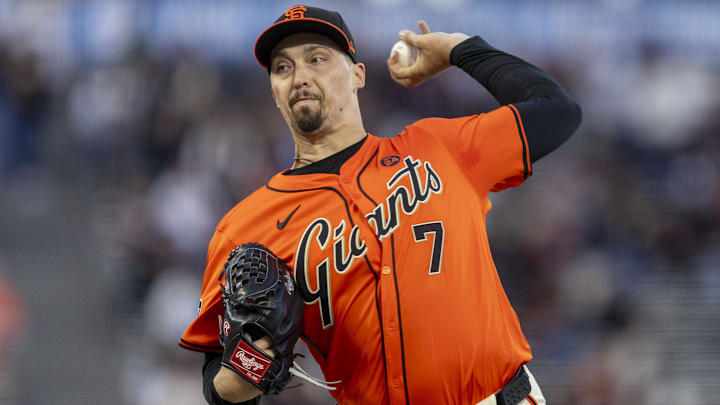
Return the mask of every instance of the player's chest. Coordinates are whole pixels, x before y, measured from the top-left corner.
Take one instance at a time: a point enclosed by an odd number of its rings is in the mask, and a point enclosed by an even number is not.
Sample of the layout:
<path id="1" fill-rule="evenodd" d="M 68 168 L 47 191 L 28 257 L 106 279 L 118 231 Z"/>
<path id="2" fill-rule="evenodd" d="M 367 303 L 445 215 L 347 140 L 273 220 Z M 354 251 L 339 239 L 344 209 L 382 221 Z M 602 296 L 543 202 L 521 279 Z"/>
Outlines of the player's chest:
<path id="1" fill-rule="evenodd" d="M 319 177 L 316 181 L 285 188 L 276 182 L 270 182 L 264 194 L 264 203 L 258 207 L 260 221 L 265 222 L 265 231 L 257 235 L 291 267 L 298 289 L 310 307 L 305 314 L 314 317 L 326 328 L 333 324 L 334 314 L 344 308 L 343 300 L 356 300 L 367 295 L 366 299 L 373 299 L 373 287 L 389 260 L 390 250 L 387 243 L 391 237 L 402 238 L 408 235 L 406 228 L 412 223 L 423 223 L 427 213 L 435 210 L 442 204 L 444 185 L 441 173 L 429 161 L 407 155 L 390 154 L 380 157 L 354 171 L 334 176 Z"/>
<path id="2" fill-rule="evenodd" d="M 354 171 L 344 172 L 336 176 L 326 175 L 316 182 L 308 182 L 299 187 L 286 187 L 270 182 L 264 195 L 261 217 L 269 231 L 262 238 L 282 243 L 284 249 L 291 249 L 310 260 L 314 252 L 323 251 L 332 264 L 333 268 L 341 273 L 345 272 L 353 261 L 367 254 L 369 245 L 393 235 L 404 222 L 431 207 L 436 210 L 443 202 L 443 195 L 446 182 L 430 160 L 392 154 L 381 158 L 374 157 L 379 164 L 367 165 Z"/>
<path id="3" fill-rule="evenodd" d="M 356 170 L 321 177 L 314 181 L 291 186 L 271 181 L 266 188 L 259 216 L 265 224 L 263 233 L 259 237 L 283 255 L 283 259 L 291 266 L 300 285 L 307 276 L 311 285 L 314 280 L 334 278 L 339 275 L 349 276 L 355 266 L 370 266 L 373 271 L 378 271 L 382 258 L 383 240 L 392 236 L 399 238 L 409 234 L 406 229 L 408 224 L 422 222 L 430 213 L 452 209 L 446 197 L 449 179 L 443 175 L 443 170 L 427 159 L 393 153 L 374 157 Z M 319 287 L 308 285 L 308 292 Z M 325 275 L 306 276 L 311 273 Z"/>

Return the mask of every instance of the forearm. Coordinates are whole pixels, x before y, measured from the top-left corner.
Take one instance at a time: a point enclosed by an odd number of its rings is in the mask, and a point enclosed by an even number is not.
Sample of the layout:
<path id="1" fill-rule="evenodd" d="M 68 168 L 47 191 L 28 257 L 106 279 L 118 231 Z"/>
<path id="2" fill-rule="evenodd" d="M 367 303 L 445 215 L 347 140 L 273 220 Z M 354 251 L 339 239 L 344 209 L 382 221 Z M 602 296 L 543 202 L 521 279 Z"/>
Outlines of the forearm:
<path id="1" fill-rule="evenodd" d="M 565 91 L 545 72 L 531 64 L 517 57 L 494 48 L 480 37 L 476 36 L 467 39 L 453 48 L 450 55 L 450 63 L 465 71 L 481 84 L 503 105 L 522 102 L 541 97 L 565 99 L 569 97 Z"/>
<path id="2" fill-rule="evenodd" d="M 259 404 L 259 399 L 260 391 L 245 380 L 239 375 L 221 365 L 221 355 L 207 354 L 205 363 L 203 367 L 203 390 L 204 396 L 207 402 L 212 405 L 228 405 L 233 404 L 254 405 Z"/>
<path id="3" fill-rule="evenodd" d="M 488 90 L 502 105 L 513 104 L 520 113 L 530 149 L 530 158 L 533 163 L 562 144 L 573 134 L 580 124 L 582 115 L 580 107 L 561 86 L 543 71 L 519 58 L 496 49 L 491 46 L 481 38 L 476 36 L 464 41 L 453 48 L 450 57 L 450 62 L 467 72 Z"/>

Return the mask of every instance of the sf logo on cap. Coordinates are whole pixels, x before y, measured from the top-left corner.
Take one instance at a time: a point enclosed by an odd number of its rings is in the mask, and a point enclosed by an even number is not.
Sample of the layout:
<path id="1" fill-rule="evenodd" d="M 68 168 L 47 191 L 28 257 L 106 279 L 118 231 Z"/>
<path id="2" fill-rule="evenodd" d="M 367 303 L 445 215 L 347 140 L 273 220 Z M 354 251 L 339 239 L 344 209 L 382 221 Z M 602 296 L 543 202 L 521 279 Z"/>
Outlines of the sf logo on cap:
<path id="1" fill-rule="evenodd" d="M 304 6 L 293 6 L 285 12 L 286 21 L 288 19 L 297 19 L 304 18 L 304 15 L 307 10 L 308 9 Z"/>

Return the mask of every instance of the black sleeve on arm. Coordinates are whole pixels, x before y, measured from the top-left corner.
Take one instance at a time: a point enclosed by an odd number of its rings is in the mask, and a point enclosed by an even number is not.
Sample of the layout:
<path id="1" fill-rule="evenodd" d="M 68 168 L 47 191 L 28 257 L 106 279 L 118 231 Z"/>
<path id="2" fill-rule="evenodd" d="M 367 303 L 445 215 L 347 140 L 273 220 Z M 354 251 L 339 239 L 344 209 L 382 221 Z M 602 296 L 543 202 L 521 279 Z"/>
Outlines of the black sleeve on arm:
<path id="1" fill-rule="evenodd" d="M 468 73 L 487 89 L 502 105 L 513 104 L 519 111 L 530 151 L 531 162 L 535 162 L 558 147 L 568 139 L 580 125 L 582 114 L 580 106 L 545 72 L 521 59 L 496 49 L 479 37 L 475 36 L 464 41 L 453 48 L 449 61 Z"/>
<path id="2" fill-rule="evenodd" d="M 260 396 L 257 397 L 251 400 L 235 404 L 225 401 L 220 397 L 215 388 L 213 382 L 214 378 L 222 366 L 221 363 L 222 355 L 215 353 L 209 353 L 205 352 L 205 362 L 203 366 L 203 394 L 208 404 L 213 405 L 259 405 L 260 401 Z"/>

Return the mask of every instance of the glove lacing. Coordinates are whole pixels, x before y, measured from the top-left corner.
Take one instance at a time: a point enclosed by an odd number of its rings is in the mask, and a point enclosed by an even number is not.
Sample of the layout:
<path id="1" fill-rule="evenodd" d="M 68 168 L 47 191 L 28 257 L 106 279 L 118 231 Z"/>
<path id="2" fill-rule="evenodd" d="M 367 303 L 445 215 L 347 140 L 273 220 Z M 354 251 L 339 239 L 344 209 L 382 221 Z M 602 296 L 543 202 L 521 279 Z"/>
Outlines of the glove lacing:
<path id="1" fill-rule="evenodd" d="M 246 298 L 238 299 L 238 297 L 234 296 L 223 291 L 222 298 L 232 303 L 235 308 L 239 306 L 248 309 L 256 309 L 254 310 L 260 309 L 271 310 L 274 308 L 268 305 L 264 305 L 260 303 L 254 302 L 250 299 Z"/>
<path id="2" fill-rule="evenodd" d="M 331 385 L 338 384 L 342 382 L 341 380 L 329 382 L 312 376 L 306 371 L 295 361 L 293 361 L 293 367 L 289 367 L 289 372 L 294 375 L 307 381 L 316 386 L 324 388 L 328 390 L 335 390 L 338 388 L 330 386 Z M 297 355 L 303 357 L 305 356 L 299 355 Z"/>

